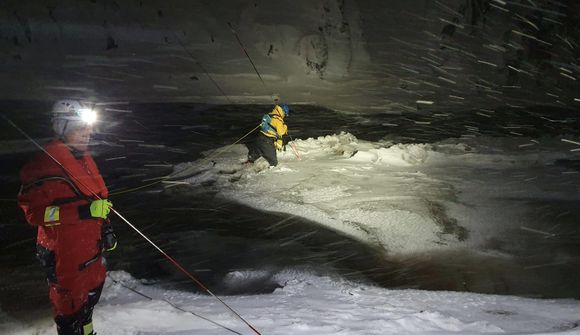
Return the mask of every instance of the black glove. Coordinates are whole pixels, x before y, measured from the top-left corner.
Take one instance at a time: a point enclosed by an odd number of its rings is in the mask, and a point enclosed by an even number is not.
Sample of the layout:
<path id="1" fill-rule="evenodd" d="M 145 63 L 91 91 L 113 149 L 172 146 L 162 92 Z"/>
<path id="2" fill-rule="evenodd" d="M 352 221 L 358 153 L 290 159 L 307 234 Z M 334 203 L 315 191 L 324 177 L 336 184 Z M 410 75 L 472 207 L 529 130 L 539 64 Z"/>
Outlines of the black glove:
<path id="1" fill-rule="evenodd" d="M 117 246 L 117 238 L 113 230 L 112 224 L 111 224 L 109 220 L 107 220 L 103 223 L 101 233 L 101 238 L 103 247 L 103 251 L 108 252 L 115 250 Z"/>

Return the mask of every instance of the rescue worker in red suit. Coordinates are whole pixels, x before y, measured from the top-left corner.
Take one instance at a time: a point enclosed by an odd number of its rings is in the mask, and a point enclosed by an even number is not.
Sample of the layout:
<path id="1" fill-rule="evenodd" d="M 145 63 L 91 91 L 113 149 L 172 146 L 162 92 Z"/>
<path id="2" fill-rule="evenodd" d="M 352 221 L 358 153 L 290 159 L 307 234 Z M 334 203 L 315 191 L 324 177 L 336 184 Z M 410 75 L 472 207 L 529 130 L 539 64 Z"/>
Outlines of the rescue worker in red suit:
<path id="1" fill-rule="evenodd" d="M 38 227 L 37 238 L 37 256 L 46 272 L 49 289 L 49 293 L 58 335 L 95 335 L 92 324 L 92 312 L 100 297 L 106 274 L 105 260 L 102 253 L 116 248 L 116 238 L 107 217 L 112 205 L 107 199 L 108 191 L 95 163 L 87 149 L 96 115 L 92 109 L 75 100 L 61 100 L 54 105 L 52 123 L 57 138 L 44 146 L 45 152 L 41 152 L 21 169 L 22 187 L 17 199 L 29 224 Z"/>

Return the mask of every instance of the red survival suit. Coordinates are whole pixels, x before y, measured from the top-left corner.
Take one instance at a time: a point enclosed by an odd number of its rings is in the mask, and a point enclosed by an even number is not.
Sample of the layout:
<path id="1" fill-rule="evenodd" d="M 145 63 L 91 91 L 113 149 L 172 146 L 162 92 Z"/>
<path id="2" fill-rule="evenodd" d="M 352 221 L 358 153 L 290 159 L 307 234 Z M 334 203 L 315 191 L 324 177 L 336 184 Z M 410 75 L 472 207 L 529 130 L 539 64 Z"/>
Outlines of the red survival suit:
<path id="1" fill-rule="evenodd" d="M 108 191 L 94 161 L 88 153 L 74 152 L 60 140 L 54 140 L 45 146 L 46 151 L 65 167 L 64 169 L 45 153 L 41 152 L 21 169 L 22 188 L 17 200 L 24 213 L 28 223 L 38 227 L 37 241 L 38 257 L 46 271 L 49 284 L 49 295 L 55 316 L 55 320 L 59 325 L 59 319 L 77 319 L 87 313 L 92 314 L 92 309 L 97 302 L 106 276 L 106 268 L 101 254 L 102 250 L 101 231 L 103 220 L 95 218 L 81 218 L 79 207 L 86 206 L 96 199 L 95 194 L 104 199 L 108 197 Z"/>

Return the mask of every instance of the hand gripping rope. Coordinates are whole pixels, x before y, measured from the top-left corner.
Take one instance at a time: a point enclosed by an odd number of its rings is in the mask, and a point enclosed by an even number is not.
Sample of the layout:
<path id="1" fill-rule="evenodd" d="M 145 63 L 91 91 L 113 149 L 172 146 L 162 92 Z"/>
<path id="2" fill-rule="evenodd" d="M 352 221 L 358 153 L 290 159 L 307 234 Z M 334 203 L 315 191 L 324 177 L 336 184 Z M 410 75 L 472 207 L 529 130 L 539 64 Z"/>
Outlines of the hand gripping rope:
<path id="1" fill-rule="evenodd" d="M 203 290 L 221 303 L 231 312 L 257 334 L 262 335 L 259 331 L 247 321 L 237 312 L 212 292 L 202 283 L 189 272 L 174 259 L 159 247 L 145 235 L 136 227 L 132 224 L 114 208 L 110 210 L 119 217 L 123 221 L 134 230 L 150 244 L 156 249 L 168 260 L 187 277 L 196 284 Z M 6 117 L 2 115 L 2 118 L 19 132 L 38 148 L 50 157 L 58 166 L 62 168 L 65 173 L 85 188 L 90 190 L 81 180 L 76 177 L 52 155 L 48 152 L 12 121 Z M 99 195 L 92 191 L 90 193 L 98 199 L 102 199 Z"/>

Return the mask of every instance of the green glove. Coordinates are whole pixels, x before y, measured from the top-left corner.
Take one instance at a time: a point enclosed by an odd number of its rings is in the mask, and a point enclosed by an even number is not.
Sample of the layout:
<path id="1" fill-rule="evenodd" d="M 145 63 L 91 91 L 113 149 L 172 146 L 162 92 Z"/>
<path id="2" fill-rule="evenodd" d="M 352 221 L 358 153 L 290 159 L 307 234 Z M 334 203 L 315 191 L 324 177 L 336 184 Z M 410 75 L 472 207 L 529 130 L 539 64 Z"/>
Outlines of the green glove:
<path id="1" fill-rule="evenodd" d="M 105 199 L 94 200 L 90 205 L 90 213 L 92 217 L 106 219 L 110 211 L 111 206 L 112 208 L 112 204 L 109 200 Z"/>

